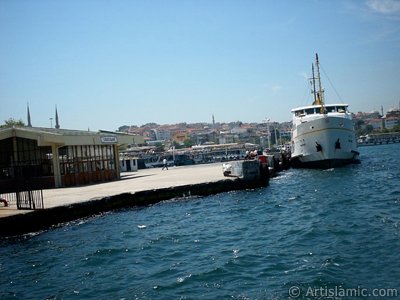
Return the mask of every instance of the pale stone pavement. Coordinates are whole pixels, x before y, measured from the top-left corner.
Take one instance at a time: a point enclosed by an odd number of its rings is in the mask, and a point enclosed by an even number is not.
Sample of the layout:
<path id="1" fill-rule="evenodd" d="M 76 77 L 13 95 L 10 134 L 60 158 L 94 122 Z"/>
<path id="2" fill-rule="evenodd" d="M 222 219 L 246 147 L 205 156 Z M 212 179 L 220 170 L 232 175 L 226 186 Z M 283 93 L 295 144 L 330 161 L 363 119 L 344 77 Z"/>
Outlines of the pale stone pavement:
<path id="1" fill-rule="evenodd" d="M 84 186 L 43 190 L 44 208 L 49 208 L 93 200 L 125 193 L 134 193 L 140 191 L 151 190 L 171 187 L 220 181 L 228 178 L 223 176 L 222 163 L 215 163 L 213 164 L 208 164 L 188 166 L 171 167 L 167 170 L 162 170 L 158 168 L 139 170 L 137 172 L 121 173 L 121 180 Z M 17 214 L 21 214 L 31 212 L 31 210 L 18 210 L 15 203 L 7 207 L 3 207 L 0 203 L 0 218 Z"/>

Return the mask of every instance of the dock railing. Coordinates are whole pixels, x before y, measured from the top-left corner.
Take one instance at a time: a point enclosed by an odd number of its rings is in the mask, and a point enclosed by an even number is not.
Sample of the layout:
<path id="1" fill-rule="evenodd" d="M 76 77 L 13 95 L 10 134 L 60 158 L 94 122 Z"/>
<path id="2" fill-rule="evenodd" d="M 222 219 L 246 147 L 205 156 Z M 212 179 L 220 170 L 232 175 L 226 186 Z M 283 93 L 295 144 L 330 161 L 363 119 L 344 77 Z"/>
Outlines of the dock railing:
<path id="1" fill-rule="evenodd" d="M 4 191 L 0 191 L 0 198 L 3 206 L 7 206 L 16 205 L 18 209 L 26 209 L 31 210 L 42 209 L 44 208 L 43 195 L 43 190 L 34 185 L 24 183 L 26 184 L 19 184 L 18 188 L 14 188 Z"/>

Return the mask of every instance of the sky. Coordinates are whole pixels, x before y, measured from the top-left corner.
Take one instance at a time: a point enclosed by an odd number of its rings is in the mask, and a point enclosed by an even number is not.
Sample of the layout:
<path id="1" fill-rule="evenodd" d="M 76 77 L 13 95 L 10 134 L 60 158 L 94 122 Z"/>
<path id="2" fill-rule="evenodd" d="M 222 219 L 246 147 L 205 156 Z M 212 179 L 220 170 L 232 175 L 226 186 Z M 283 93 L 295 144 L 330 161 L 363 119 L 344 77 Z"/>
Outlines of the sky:
<path id="1" fill-rule="evenodd" d="M 88 130 L 116 130 L 123 125 L 141 125 L 152 122 L 163 124 L 211 122 L 213 114 L 216 122 L 263 122 L 267 119 L 278 122 L 291 121 L 291 108 L 312 104 L 309 79 L 316 52 L 320 58 L 322 83 L 325 89 L 326 103 L 347 103 L 351 112 L 396 109 L 400 104 L 400 0 L 284 0 L 280 1 L 272 0 L 90 0 L 0 0 L 0 125 L 10 118 L 27 122 L 27 104 L 29 103 L 32 125 L 39 127 L 50 127 L 57 109 L 61 128 Z"/>

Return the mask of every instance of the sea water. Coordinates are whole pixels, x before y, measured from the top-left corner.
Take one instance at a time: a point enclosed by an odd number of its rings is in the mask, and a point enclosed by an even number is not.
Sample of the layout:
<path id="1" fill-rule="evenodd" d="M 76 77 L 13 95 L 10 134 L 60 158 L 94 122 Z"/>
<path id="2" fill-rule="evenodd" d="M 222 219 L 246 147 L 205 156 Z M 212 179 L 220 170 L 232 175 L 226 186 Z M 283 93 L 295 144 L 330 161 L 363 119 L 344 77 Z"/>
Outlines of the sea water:
<path id="1" fill-rule="evenodd" d="M 269 187 L 251 190 L 230 192 L 202 198 L 174 199 L 146 207 L 116 211 L 61 225 L 46 231 L 0 241 L 0 299 L 292 299 L 350 299 L 360 297 L 368 299 L 400 299 L 400 143 L 360 148 L 361 164 L 325 170 L 291 169 L 270 180 Z"/>

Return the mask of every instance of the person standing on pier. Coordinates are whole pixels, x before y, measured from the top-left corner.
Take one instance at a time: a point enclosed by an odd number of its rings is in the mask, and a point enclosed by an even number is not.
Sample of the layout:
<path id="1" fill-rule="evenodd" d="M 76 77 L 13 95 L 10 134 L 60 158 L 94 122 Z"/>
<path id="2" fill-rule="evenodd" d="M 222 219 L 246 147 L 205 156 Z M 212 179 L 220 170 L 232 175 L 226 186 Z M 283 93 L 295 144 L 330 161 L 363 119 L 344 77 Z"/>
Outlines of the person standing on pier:
<path id="1" fill-rule="evenodd" d="M 162 169 L 163 171 L 165 167 L 168 171 L 167 159 L 165 157 L 163 160 L 163 165 Z"/>

